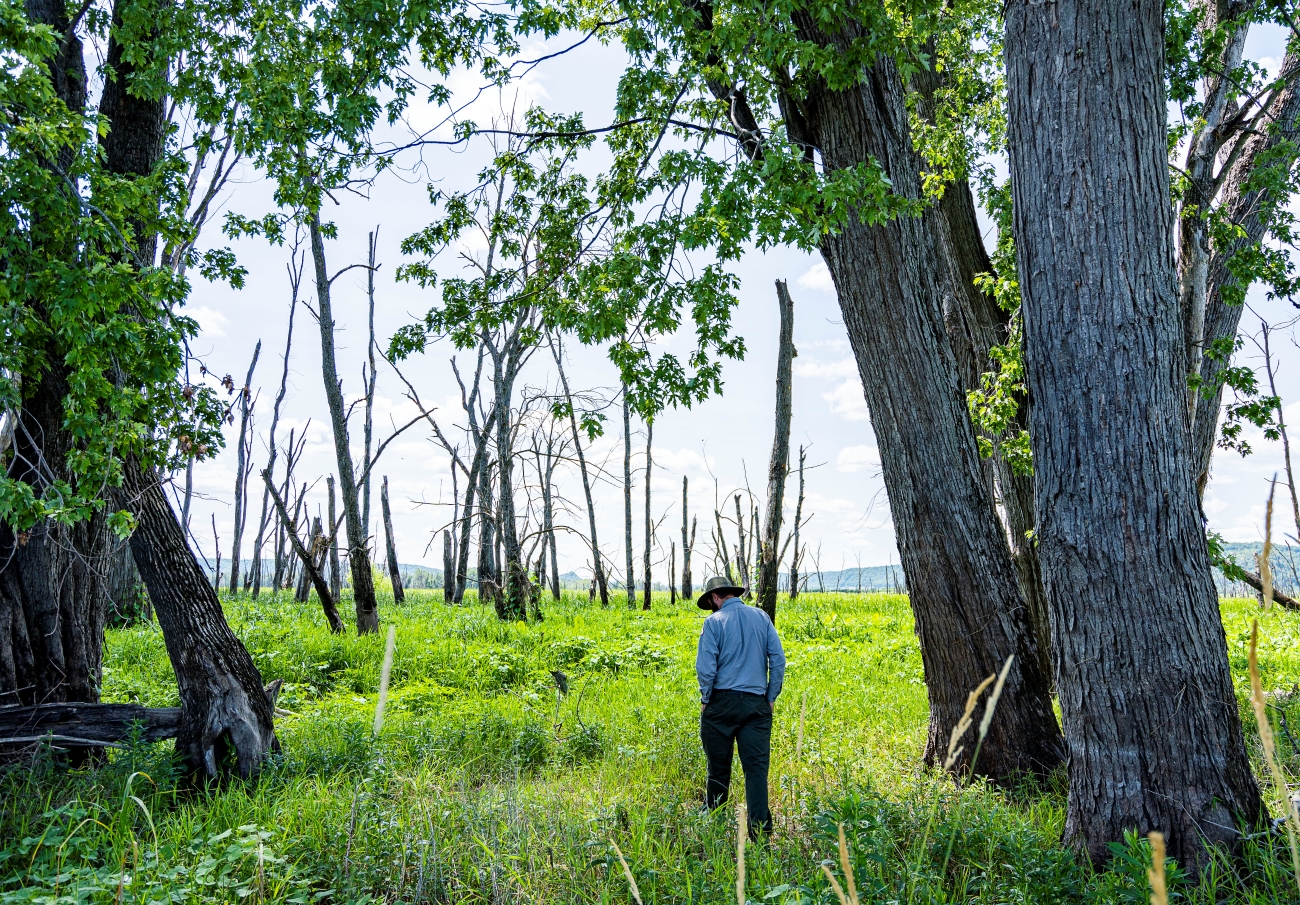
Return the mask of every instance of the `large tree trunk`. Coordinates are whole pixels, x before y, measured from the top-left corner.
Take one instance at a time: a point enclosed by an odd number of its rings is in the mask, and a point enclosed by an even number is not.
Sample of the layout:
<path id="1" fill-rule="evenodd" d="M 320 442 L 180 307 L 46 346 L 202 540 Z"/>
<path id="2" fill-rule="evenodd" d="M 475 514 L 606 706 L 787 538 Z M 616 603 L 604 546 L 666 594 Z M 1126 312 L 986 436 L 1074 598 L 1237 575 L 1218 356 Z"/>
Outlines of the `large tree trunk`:
<path id="1" fill-rule="evenodd" d="M 1068 748 L 1070 778 L 1065 837 L 1100 864 L 1127 830 L 1164 832 L 1170 855 L 1193 871 L 1207 859 L 1205 845 L 1237 842 L 1239 821 L 1252 825 L 1264 812 L 1245 746 L 1195 493 L 1186 398 L 1186 359 L 1171 260 L 1172 216 L 1167 162 L 1163 6 L 1153 1 L 1124 4 L 1071 0 L 1046 6 L 1018 0 L 1007 8 L 1006 42 L 1015 235 L 1024 316 L 1040 551 L 1052 623 L 1058 689 Z"/>
<path id="2" fill-rule="evenodd" d="M 123 485 L 118 492 L 118 503 L 134 515 L 137 525 L 131 539 L 132 552 L 151 598 L 178 683 L 183 715 L 175 746 L 190 773 L 207 777 L 218 775 L 233 752 L 241 777 L 256 774 L 268 753 L 279 748 L 272 721 L 272 705 L 265 694 L 259 673 L 247 651 L 228 626 L 216 594 L 195 559 L 155 474 L 146 473 L 135 460 L 124 461 Z"/>
<path id="3" fill-rule="evenodd" d="M 928 762 L 942 761 L 969 692 L 1013 654 L 1016 661 L 974 771 L 1008 785 L 1025 772 L 1042 775 L 1062 763 L 1063 749 L 1051 703 L 1049 675 L 1045 673 L 1003 531 L 992 507 L 952 348 L 945 334 L 943 300 L 957 291 L 940 213 L 931 206 L 919 217 L 903 216 L 874 227 L 851 219 L 839 233 L 827 236 L 820 248 L 836 287 L 871 415 L 925 668 L 931 715 L 926 754 Z M 899 194 L 920 198 L 920 159 L 911 145 L 903 86 L 892 57 L 881 55 L 859 84 L 839 91 L 816 87 L 806 101 L 809 128 L 828 172 L 878 160 Z M 832 47 L 853 35 L 824 36 L 804 15 L 797 21 L 802 35 Z M 957 769 L 970 767 L 967 754 Z"/>
<path id="4" fill-rule="evenodd" d="M 351 454 L 343 397 L 336 366 L 330 284 L 318 211 L 311 213 L 310 228 L 317 292 L 324 386 L 331 418 L 340 490 L 345 516 L 346 535 L 358 634 L 377 632 L 379 623 L 368 544 L 367 526 L 363 521 Z"/>
<path id="5" fill-rule="evenodd" d="M 501 571 L 501 590 L 497 612 L 500 619 L 527 620 L 531 586 L 519 541 L 514 504 L 512 399 L 521 351 L 517 323 L 514 332 L 506 339 L 501 350 L 493 353 L 496 424 L 496 443 L 498 458 L 498 495 L 497 510 L 499 540 L 502 546 L 502 554 L 497 563 Z"/>
<path id="6" fill-rule="evenodd" d="M 794 356 L 793 333 L 794 306 L 785 281 L 776 281 L 776 287 L 780 313 L 773 444 L 769 465 L 764 532 L 759 555 L 760 559 L 757 586 L 757 603 L 775 624 L 780 556 L 779 550 L 786 478 L 789 471 L 789 441 L 792 416 L 792 360 Z"/>

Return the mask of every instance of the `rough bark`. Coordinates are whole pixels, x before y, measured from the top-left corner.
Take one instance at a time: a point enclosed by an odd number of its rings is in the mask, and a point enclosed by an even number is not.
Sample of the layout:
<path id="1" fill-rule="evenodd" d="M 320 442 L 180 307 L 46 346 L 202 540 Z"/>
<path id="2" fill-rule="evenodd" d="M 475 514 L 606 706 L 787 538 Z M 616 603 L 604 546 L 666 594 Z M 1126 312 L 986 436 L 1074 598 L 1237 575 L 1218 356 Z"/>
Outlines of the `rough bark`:
<path id="1" fill-rule="evenodd" d="M 597 536 L 595 508 L 591 490 L 591 484 L 582 444 L 572 396 L 562 362 L 562 357 L 558 341 L 552 336 L 547 337 L 556 363 L 566 404 L 575 450 L 578 460 L 580 473 L 589 520 L 589 539 L 593 565 L 593 578 L 599 593 L 602 607 L 607 607 L 609 603 L 607 579 L 603 565 Z"/>
<path id="2" fill-rule="evenodd" d="M 318 211 L 312 211 L 310 223 L 311 243 L 317 290 L 318 314 L 321 337 L 323 381 L 330 415 L 338 470 L 339 488 L 345 515 L 346 535 L 358 634 L 365 634 L 378 631 L 379 620 L 372 576 L 366 525 L 363 521 L 351 453 L 343 396 L 337 372 L 331 299 L 331 290 Z"/>
<path id="3" fill-rule="evenodd" d="M 792 414 L 792 362 L 795 352 L 793 341 L 794 306 L 785 281 L 779 280 L 776 284 L 780 315 L 776 376 L 776 397 L 773 442 L 769 465 L 763 535 L 759 552 L 760 561 L 757 585 L 757 603 L 775 624 L 777 613 L 777 596 L 780 561 L 779 553 L 786 477 L 789 471 L 789 443 Z"/>
<path id="4" fill-rule="evenodd" d="M 247 778 L 259 770 L 267 754 L 279 748 L 272 720 L 272 706 L 265 693 L 259 672 L 245 648 L 228 626 L 215 590 L 208 582 L 190 550 L 156 475 L 145 472 L 135 460 L 124 461 L 123 485 L 118 492 L 118 503 L 135 516 L 137 527 L 131 538 L 132 552 L 151 598 L 178 683 L 182 712 L 175 748 L 190 772 L 207 778 L 219 775 L 233 753 L 239 774 Z"/>
<path id="5" fill-rule="evenodd" d="M 1127 830 L 1164 832 L 1170 855 L 1192 872 L 1206 862 L 1206 844 L 1236 844 L 1238 820 L 1251 825 L 1265 814 L 1245 747 L 1194 485 L 1186 395 L 1186 357 L 1172 265 L 1172 216 L 1166 150 L 1163 6 L 1152 1 L 1118 5 L 1089 0 L 1070 0 L 1048 6 L 1018 0 L 1008 7 L 1006 26 L 1010 160 L 1031 414 L 1040 554 L 1055 642 L 1054 659 L 1070 764 L 1065 837 L 1100 864 Z"/>
<path id="6" fill-rule="evenodd" d="M 29 706 L 0 706 L 0 746 L 30 745 L 47 740 L 61 747 L 92 747 L 117 744 L 132 738 L 138 725 L 142 727 L 141 738 L 148 743 L 176 737 L 181 724 L 181 708 L 148 708 L 134 704 L 103 704 L 75 702 Z"/>
<path id="7" fill-rule="evenodd" d="M 1050 688 L 1002 528 L 992 508 L 954 355 L 944 327 L 944 299 L 957 291 L 941 215 L 932 206 L 916 217 L 904 216 L 873 227 L 853 219 L 823 241 L 821 250 L 836 287 L 871 415 L 924 663 L 931 715 L 925 755 L 930 762 L 943 761 L 952 729 L 963 713 L 967 693 L 1014 655 L 1016 659 L 975 771 L 1007 785 L 1024 773 L 1044 774 L 1062 763 L 1063 748 L 1050 700 Z M 920 198 L 920 160 L 910 141 L 905 93 L 893 59 L 883 54 L 857 84 L 838 91 L 815 85 L 804 103 L 809 135 L 828 172 L 878 160 L 900 195 Z M 858 36 L 852 25 L 834 36 L 823 33 L 802 13 L 795 19 L 800 35 L 830 48 Z M 958 770 L 970 769 L 965 754 Z"/>
<path id="8" fill-rule="evenodd" d="M 501 592 L 498 596 L 498 616 L 503 619 L 527 620 L 530 597 L 532 590 L 520 544 L 515 511 L 513 476 L 514 454 L 514 428 L 512 416 L 513 389 L 525 349 L 520 337 L 527 312 L 521 312 L 498 348 L 485 333 L 484 344 L 493 360 L 493 384 L 495 396 L 498 493 L 497 507 L 498 539 L 503 549 L 497 563 L 500 573 Z"/>
<path id="9" fill-rule="evenodd" d="M 262 345 L 260 338 L 256 346 L 245 381 L 239 392 L 240 425 L 237 443 L 236 479 L 234 491 L 234 528 L 232 541 L 229 592 L 233 596 L 238 590 L 241 571 L 241 548 L 247 512 L 247 488 L 251 453 L 248 429 L 252 406 L 251 383 Z"/>
<path id="10" fill-rule="evenodd" d="M 385 474 L 381 488 L 381 511 L 385 532 L 386 554 L 387 565 L 393 589 L 395 603 L 405 603 L 405 597 L 395 545 L 388 491 L 388 482 Z"/>

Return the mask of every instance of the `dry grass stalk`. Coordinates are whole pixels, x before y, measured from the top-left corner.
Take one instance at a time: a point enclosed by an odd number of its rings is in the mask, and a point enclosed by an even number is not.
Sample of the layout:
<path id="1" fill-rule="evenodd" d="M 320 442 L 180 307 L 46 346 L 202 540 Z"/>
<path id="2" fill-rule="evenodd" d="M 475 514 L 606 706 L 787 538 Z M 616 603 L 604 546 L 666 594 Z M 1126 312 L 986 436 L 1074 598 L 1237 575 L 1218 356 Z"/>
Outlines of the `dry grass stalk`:
<path id="1" fill-rule="evenodd" d="M 1157 831 L 1153 831 L 1148 834 L 1152 852 L 1152 864 L 1148 871 L 1148 878 L 1151 889 L 1150 905 L 1168 905 L 1168 895 L 1166 886 L 1165 865 L 1165 859 L 1166 851 L 1163 833 Z"/>
<path id="2" fill-rule="evenodd" d="M 1251 689 L 1251 702 L 1265 755 L 1265 759 L 1276 788 L 1284 798 L 1285 820 L 1297 886 L 1300 890 L 1300 848 L 1297 843 L 1297 836 L 1300 831 L 1300 815 L 1289 795 L 1285 777 L 1277 760 L 1275 743 L 1267 712 L 1267 707 L 1258 666 L 1257 647 L 1259 629 L 1258 620 L 1253 620 L 1248 660 Z"/>
<path id="3" fill-rule="evenodd" d="M 855 880 L 849 856 L 843 824 L 838 824 L 838 840 L 841 865 L 848 887 L 848 892 L 850 905 L 859 905 L 859 901 L 856 888 Z"/>
<path id="4" fill-rule="evenodd" d="M 737 809 L 737 857 L 736 880 L 736 893 L 738 905 L 745 905 L 746 901 L 745 890 L 745 854 L 748 831 L 747 810 L 745 803 L 740 803 Z"/>
<path id="5" fill-rule="evenodd" d="M 986 738 L 999 700 L 1014 659 L 1014 654 L 1008 657 L 998 676 L 980 724 L 978 736 L 981 742 Z"/>
<path id="6" fill-rule="evenodd" d="M 1270 563 L 1272 549 L 1271 536 L 1271 526 L 1276 479 L 1276 474 L 1270 487 L 1270 493 L 1267 501 L 1265 519 L 1265 535 L 1262 553 L 1255 556 L 1261 578 L 1263 606 L 1266 610 L 1273 604 L 1273 579 Z"/>
<path id="7" fill-rule="evenodd" d="M 625 876 L 629 884 L 631 893 L 634 901 L 639 905 L 643 905 L 643 903 L 638 886 L 623 853 L 611 836 L 610 842 L 615 851 L 623 870 Z"/>
<path id="8" fill-rule="evenodd" d="M 949 770 L 955 765 L 965 746 L 959 744 L 961 739 L 970 728 L 973 723 L 973 712 L 980 696 L 996 679 L 996 675 L 990 675 L 973 690 L 968 696 L 963 715 L 953 729 L 950 738 L 947 756 L 944 765 L 944 770 Z"/>
<path id="9" fill-rule="evenodd" d="M 822 863 L 821 867 L 838 898 L 841 905 L 850 905 L 842 888 L 827 864 Z"/>
<path id="10" fill-rule="evenodd" d="M 395 626 L 390 626 L 386 645 L 385 654 L 381 669 L 380 686 L 373 727 L 373 735 L 377 737 L 381 731 L 388 692 L 391 670 L 395 648 Z"/>

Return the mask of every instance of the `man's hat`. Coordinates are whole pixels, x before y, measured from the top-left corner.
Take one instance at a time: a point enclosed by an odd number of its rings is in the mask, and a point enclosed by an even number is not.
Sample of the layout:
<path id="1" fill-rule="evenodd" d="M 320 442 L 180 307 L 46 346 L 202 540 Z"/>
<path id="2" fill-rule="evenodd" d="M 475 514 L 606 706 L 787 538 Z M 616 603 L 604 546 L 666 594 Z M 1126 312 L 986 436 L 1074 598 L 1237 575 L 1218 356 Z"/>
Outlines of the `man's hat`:
<path id="1" fill-rule="evenodd" d="M 743 594 L 743 588 L 732 585 L 724 578 L 719 576 L 715 576 L 708 579 L 696 601 L 698 608 L 706 610 L 712 609 L 706 599 L 711 592 L 718 591 L 731 591 L 735 597 Z"/>

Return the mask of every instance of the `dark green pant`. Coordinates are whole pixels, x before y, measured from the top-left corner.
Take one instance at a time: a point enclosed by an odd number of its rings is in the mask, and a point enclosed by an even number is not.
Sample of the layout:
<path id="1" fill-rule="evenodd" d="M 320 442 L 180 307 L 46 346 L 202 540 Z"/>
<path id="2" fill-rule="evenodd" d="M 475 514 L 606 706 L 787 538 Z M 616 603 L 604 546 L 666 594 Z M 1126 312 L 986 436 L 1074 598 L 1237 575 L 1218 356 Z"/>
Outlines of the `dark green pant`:
<path id="1" fill-rule="evenodd" d="M 772 720 L 772 709 L 763 695 L 728 693 L 715 691 L 701 716 L 700 734 L 708 765 L 705 804 L 711 810 L 726 804 L 730 785 L 733 751 L 733 745 L 737 748 L 744 773 L 746 801 L 750 834 L 759 830 L 770 832 L 772 824 L 768 803 L 768 777 Z"/>

